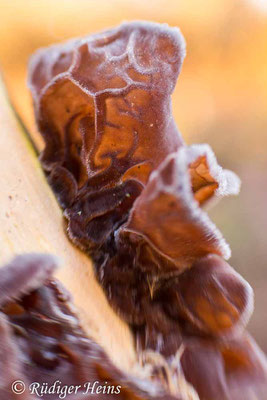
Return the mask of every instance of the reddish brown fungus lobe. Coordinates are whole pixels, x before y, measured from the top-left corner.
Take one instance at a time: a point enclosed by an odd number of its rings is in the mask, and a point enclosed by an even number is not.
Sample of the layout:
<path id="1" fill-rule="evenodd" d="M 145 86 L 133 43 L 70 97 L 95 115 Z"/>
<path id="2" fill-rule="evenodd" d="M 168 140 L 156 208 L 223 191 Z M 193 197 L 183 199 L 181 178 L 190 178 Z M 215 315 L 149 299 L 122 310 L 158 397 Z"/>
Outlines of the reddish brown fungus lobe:
<path id="1" fill-rule="evenodd" d="M 52 276 L 57 264 L 57 260 L 51 256 L 43 254 L 26 254 L 15 258 L 7 265 L 0 269 L 0 400 L 13 400 L 19 395 L 12 392 L 12 383 L 18 379 L 24 382 L 26 390 L 22 395 L 23 400 L 28 400 L 40 397 L 31 388 L 30 384 L 34 382 L 50 387 L 56 382 L 60 382 L 60 389 L 66 385 L 81 386 L 76 394 L 68 397 L 76 400 L 98 398 L 99 394 L 89 392 L 85 394 L 87 389 L 86 382 L 97 382 L 98 386 L 120 388 L 119 394 L 111 391 L 101 392 L 101 399 L 150 399 L 161 400 L 174 398 L 164 391 L 158 381 L 152 382 L 145 379 L 137 379 L 126 375 L 117 369 L 111 362 L 101 347 L 85 334 L 80 326 L 78 317 L 74 312 L 74 307 L 71 303 L 71 296 Z M 58 399 L 59 394 L 54 390 L 47 393 L 43 392 L 41 397 L 45 399 Z M 181 397 L 177 394 L 178 400 L 187 400 Z"/>
<path id="2" fill-rule="evenodd" d="M 238 381 L 247 387 L 251 397 L 266 384 L 266 367 L 264 358 L 243 332 L 253 309 L 253 293 L 249 285 L 224 260 L 230 258 L 230 249 L 221 234 L 202 209 L 222 196 L 239 193 L 239 181 L 235 174 L 219 166 L 213 153 L 208 145 L 185 146 L 172 117 L 170 97 L 175 86 L 185 53 L 184 40 L 178 29 L 158 24 L 143 22 L 130 22 L 111 30 L 37 51 L 30 62 L 29 84 L 33 97 L 37 123 L 46 143 L 41 158 L 42 164 L 68 221 L 68 234 L 74 243 L 91 254 L 94 261 L 96 274 L 112 306 L 131 325 L 136 337 L 138 352 L 152 350 L 163 356 L 171 369 L 173 357 L 183 346 L 182 366 L 187 378 L 197 390 L 201 400 L 218 400 L 236 400 L 244 393 L 238 393 Z"/>

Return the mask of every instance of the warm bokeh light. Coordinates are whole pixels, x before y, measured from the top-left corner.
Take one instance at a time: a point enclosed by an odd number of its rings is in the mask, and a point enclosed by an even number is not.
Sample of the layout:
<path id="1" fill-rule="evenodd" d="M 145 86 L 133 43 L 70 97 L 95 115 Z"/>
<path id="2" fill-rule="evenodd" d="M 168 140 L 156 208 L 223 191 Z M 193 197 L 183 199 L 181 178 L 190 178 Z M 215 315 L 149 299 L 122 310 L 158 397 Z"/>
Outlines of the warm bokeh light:
<path id="1" fill-rule="evenodd" d="M 114 25 L 126 19 L 146 19 L 169 23 L 180 27 L 187 41 L 187 55 L 177 87 L 173 97 L 173 107 L 175 116 L 181 131 L 188 142 L 210 142 L 221 164 L 236 171 L 240 175 L 243 182 L 243 187 L 239 198 L 227 199 L 212 210 L 211 215 L 231 244 L 233 255 L 231 263 L 252 285 L 255 291 L 256 310 L 249 327 L 261 346 L 267 351 L 266 323 L 267 251 L 266 235 L 267 227 L 267 214 L 266 210 L 267 198 L 267 158 L 266 154 L 267 142 L 267 29 L 266 18 L 267 0 L 206 0 L 204 5 L 202 0 L 150 0 L 90 0 L 0 0 L 0 64 L 9 89 L 11 98 L 26 125 L 34 134 L 41 147 L 41 140 L 34 127 L 30 96 L 25 83 L 28 58 L 33 51 L 40 47 L 75 36 L 81 36 Z"/>
<path id="2" fill-rule="evenodd" d="M 267 0 L 250 0 L 254 6 L 258 8 L 259 10 L 263 12 L 267 12 Z"/>

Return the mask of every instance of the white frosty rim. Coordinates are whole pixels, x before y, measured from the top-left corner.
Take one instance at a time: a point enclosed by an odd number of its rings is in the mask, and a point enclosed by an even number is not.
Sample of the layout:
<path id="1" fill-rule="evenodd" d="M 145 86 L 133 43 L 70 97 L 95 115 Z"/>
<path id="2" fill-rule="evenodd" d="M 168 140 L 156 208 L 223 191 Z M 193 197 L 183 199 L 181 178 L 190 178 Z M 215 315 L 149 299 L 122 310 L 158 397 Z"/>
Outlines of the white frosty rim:
<path id="1" fill-rule="evenodd" d="M 200 226 L 206 237 L 212 239 L 224 259 L 228 260 L 232 254 L 229 246 L 222 234 L 206 213 L 195 199 L 192 190 L 191 179 L 189 171 L 189 166 L 199 158 L 205 156 L 210 174 L 219 187 L 214 191 L 214 196 L 219 198 L 227 195 L 238 194 L 240 186 L 240 179 L 232 172 L 224 169 L 218 165 L 216 158 L 209 145 L 202 145 L 183 146 L 176 152 L 167 156 L 158 169 L 151 173 L 147 186 L 153 181 L 158 181 L 153 190 L 148 194 L 145 187 L 146 201 L 151 201 L 156 198 L 162 193 L 168 193 L 176 196 L 188 211 L 191 219 L 196 224 Z M 170 185 L 163 180 L 161 173 L 172 160 L 176 164 L 172 172 L 173 174 Z M 151 241 L 146 235 L 136 231 L 136 233 L 140 234 L 145 237 L 156 251 L 161 252 Z M 136 207 L 134 205 L 128 221 L 131 221 L 134 212 Z M 124 229 L 134 232 L 130 223 Z M 137 199 L 135 205 L 137 206 L 143 194 Z M 168 258 L 166 254 L 163 255 Z"/>

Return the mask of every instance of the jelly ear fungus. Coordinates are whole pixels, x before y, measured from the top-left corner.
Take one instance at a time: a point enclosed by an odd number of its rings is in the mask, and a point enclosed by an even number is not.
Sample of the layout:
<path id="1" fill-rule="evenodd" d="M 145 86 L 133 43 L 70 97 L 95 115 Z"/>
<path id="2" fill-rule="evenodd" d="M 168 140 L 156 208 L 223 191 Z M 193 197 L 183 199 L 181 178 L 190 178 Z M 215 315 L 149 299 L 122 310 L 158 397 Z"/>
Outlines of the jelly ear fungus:
<path id="1" fill-rule="evenodd" d="M 235 174 L 220 167 L 208 145 L 185 146 L 171 113 L 171 98 L 185 54 L 185 43 L 179 29 L 144 21 L 125 23 L 114 29 L 39 50 L 32 58 L 29 71 L 29 85 L 32 92 L 37 123 L 46 145 L 41 157 L 43 167 L 68 221 L 68 234 L 73 242 L 91 255 L 94 261 L 96 274 L 111 304 L 123 319 L 132 326 L 140 356 L 144 360 L 148 351 L 154 353 L 155 370 L 160 356 L 175 375 L 178 363 L 173 362 L 178 353 L 187 380 L 194 386 L 201 400 L 229 400 L 263 398 L 266 387 L 266 360 L 254 342 L 244 331 L 253 309 L 253 293 L 250 285 L 225 262 L 230 256 L 229 246 L 203 209 L 221 197 L 239 193 L 240 182 Z"/>
<path id="2" fill-rule="evenodd" d="M 154 381 L 149 380 L 150 375 L 140 370 L 138 378 L 123 373 L 114 366 L 102 348 L 86 335 L 81 326 L 77 315 L 77 311 L 72 303 L 71 296 L 61 284 L 52 276 L 58 264 L 58 259 L 47 254 L 38 254 L 32 253 L 18 256 L 0 269 L 0 400 L 13 400 L 19 395 L 24 400 L 42 398 L 55 400 L 63 396 L 65 388 L 70 388 L 66 395 L 72 400 L 93 399 L 99 398 L 128 400 L 132 399 L 177 400 L 190 400 L 186 393 L 192 392 L 191 386 L 187 384 L 182 374 L 181 378 L 184 383 L 185 391 L 183 395 L 176 390 L 175 396 L 168 393 L 158 377 L 154 377 Z"/>

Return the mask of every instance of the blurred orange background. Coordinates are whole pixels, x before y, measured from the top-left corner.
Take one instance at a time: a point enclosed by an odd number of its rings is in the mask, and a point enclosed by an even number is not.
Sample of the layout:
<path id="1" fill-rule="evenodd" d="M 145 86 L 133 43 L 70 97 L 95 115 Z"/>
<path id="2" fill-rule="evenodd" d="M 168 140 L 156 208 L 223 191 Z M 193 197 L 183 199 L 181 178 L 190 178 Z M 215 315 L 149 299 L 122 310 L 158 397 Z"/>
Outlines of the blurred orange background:
<path id="1" fill-rule="evenodd" d="M 248 328 L 265 351 L 267 350 L 267 314 L 266 310 L 267 292 L 267 130 L 267 0 L 134 0 L 0 0 L 0 66 L 9 89 L 10 96 L 21 118 L 41 147 L 42 143 L 34 125 L 33 114 L 30 96 L 26 86 L 27 63 L 30 55 L 37 48 L 75 36 L 82 36 L 118 24 L 123 20 L 144 19 L 167 23 L 180 27 L 187 41 L 187 56 L 173 98 L 173 110 L 180 129 L 188 143 L 196 143 L 207 142 L 212 146 L 220 162 L 224 167 L 232 169 L 239 174 L 243 183 L 241 193 L 238 198 L 225 199 L 210 212 L 212 219 L 216 222 L 231 246 L 233 255 L 230 262 L 254 287 L 256 308 Z"/>

